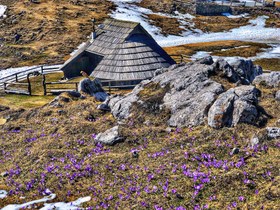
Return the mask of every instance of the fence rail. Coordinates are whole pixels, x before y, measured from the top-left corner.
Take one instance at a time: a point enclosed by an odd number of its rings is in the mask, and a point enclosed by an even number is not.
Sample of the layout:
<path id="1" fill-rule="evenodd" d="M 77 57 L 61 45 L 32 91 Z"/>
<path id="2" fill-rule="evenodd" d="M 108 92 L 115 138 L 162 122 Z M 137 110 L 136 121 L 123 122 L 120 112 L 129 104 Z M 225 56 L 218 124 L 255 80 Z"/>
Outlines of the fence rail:
<path id="1" fill-rule="evenodd" d="M 3 90 L 6 82 L 6 86 L 7 85 L 10 83 L 18 83 L 18 82 L 26 79 L 28 74 L 28 73 L 37 71 L 41 73 L 42 74 L 46 74 L 54 72 L 57 72 L 61 70 L 59 69 L 61 64 L 56 64 L 58 65 L 52 65 L 50 66 L 46 65 L 42 65 L 30 68 L 23 71 L 12 74 L 4 77 L 0 78 L 0 91 L 1 89 Z"/>
<path id="2" fill-rule="evenodd" d="M 79 82 L 46 82 L 45 85 L 45 95 L 50 94 L 59 94 L 63 92 L 70 91 L 78 91 L 78 88 Z M 124 80 L 120 81 L 110 80 L 101 80 L 102 87 L 110 93 L 115 89 L 121 89 L 119 88 L 125 89 L 129 89 L 133 88 L 138 84 L 133 84 L 129 85 L 125 84 L 120 84 L 120 82 L 133 82 L 130 80 Z M 57 87 L 50 87 L 51 85 L 55 85 Z"/>

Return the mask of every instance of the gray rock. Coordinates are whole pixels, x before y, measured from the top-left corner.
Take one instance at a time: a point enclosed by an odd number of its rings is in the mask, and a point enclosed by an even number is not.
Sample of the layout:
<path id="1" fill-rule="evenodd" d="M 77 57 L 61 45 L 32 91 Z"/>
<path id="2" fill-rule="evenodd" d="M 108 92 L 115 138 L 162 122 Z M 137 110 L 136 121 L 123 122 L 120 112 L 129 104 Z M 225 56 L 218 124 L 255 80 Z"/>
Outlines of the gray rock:
<path id="1" fill-rule="evenodd" d="M 233 148 L 231 154 L 238 154 L 240 150 L 237 148 Z"/>
<path id="2" fill-rule="evenodd" d="M 277 88 L 275 87 L 280 87 L 280 72 L 272 72 L 270 73 L 265 73 L 261 75 L 256 77 L 253 82 L 253 84 L 258 85 L 263 85 L 268 87 Z"/>
<path id="3" fill-rule="evenodd" d="M 208 114 L 208 125 L 214 128 L 220 128 L 225 126 L 230 127 L 237 125 L 239 123 L 246 123 L 253 124 L 257 119 L 259 115 L 258 109 L 257 109 L 256 105 L 258 102 L 258 96 L 260 95 L 260 91 L 253 86 L 242 86 L 230 89 L 226 92 L 220 95 L 213 105 L 211 107 Z"/>
<path id="4" fill-rule="evenodd" d="M 210 56 L 206 57 L 203 58 L 198 60 L 197 63 L 208 65 L 212 65 L 214 62 L 212 57 Z"/>
<path id="5" fill-rule="evenodd" d="M 118 95 L 114 95 L 110 97 L 109 96 L 109 100 L 108 104 L 111 109 L 113 116 L 119 120 L 127 119 L 130 115 L 130 109 L 132 105 L 138 101 L 139 97 L 138 98 L 138 93 L 142 90 L 147 81 L 144 81 L 142 82 L 134 88 L 132 92 L 127 94 L 123 96 Z"/>
<path id="6" fill-rule="evenodd" d="M 76 91 L 69 91 L 67 92 L 70 96 L 74 97 L 79 98 L 81 97 L 81 93 L 80 93 Z"/>
<path id="7" fill-rule="evenodd" d="M 275 95 L 275 99 L 279 101 L 280 101 L 280 90 L 278 90 Z"/>
<path id="8" fill-rule="evenodd" d="M 239 59 L 232 63 L 231 64 L 231 65 L 236 73 L 238 74 L 241 79 L 244 79 L 242 84 L 251 84 L 253 81 L 257 76 L 262 74 L 263 72 L 261 67 L 257 65 L 255 66 L 251 60 L 247 60 Z"/>
<path id="9" fill-rule="evenodd" d="M 233 126 L 242 122 L 253 123 L 258 117 L 258 112 L 256 107 L 259 91 L 251 86 L 247 87 L 243 86 L 229 91 L 216 101 L 220 94 L 224 92 L 223 86 L 219 83 L 211 79 L 211 76 L 222 69 L 223 75 L 235 82 L 240 80 L 242 75 L 251 81 L 254 76 L 250 76 L 250 72 L 255 75 L 261 73 L 258 67 L 253 66 L 251 62 L 240 63 L 236 68 L 247 68 L 238 74 L 235 69 L 225 62 L 220 60 L 218 64 L 213 62 L 211 56 L 188 64 L 183 64 L 173 65 L 168 68 L 157 70 L 154 78 L 148 81 L 144 81 L 137 85 L 132 92 L 124 96 L 116 95 L 109 98 L 108 104 L 112 111 L 113 116 L 119 120 L 127 119 L 131 114 L 131 108 L 133 104 L 149 109 L 149 107 L 154 106 L 161 110 L 170 110 L 171 115 L 168 121 L 168 126 L 175 127 L 195 126 L 200 125 L 207 124 L 207 117 L 209 124 L 213 127 Z M 139 94 L 141 90 L 145 89 L 151 83 L 156 84 L 165 91 L 162 100 L 154 102 L 141 101 Z M 210 107 L 212 108 L 211 113 L 208 114 Z M 216 103 L 214 107 L 212 105 Z"/>
<path id="10" fill-rule="evenodd" d="M 251 60 L 247 60 L 239 59 L 236 60 L 230 64 L 226 61 L 222 59 L 220 59 L 216 61 L 216 63 L 217 71 L 221 71 L 222 72 L 224 77 L 228 78 L 230 82 L 234 82 L 234 83 L 238 82 L 242 84 L 247 85 L 251 84 L 255 77 L 262 74 L 262 68 L 259 66 L 255 66 Z"/>
<path id="11" fill-rule="evenodd" d="M 222 72 L 224 77 L 228 78 L 230 82 L 234 82 L 235 83 L 239 81 L 240 79 L 239 75 L 235 72 L 233 68 L 228 62 L 223 59 L 220 59 L 216 61 L 216 64 L 217 70 Z"/>
<path id="12" fill-rule="evenodd" d="M 3 171 L 0 175 L 0 177 L 6 177 L 10 174 L 6 171 L 4 173 Z"/>
<path id="13" fill-rule="evenodd" d="M 0 112 L 5 111 L 10 109 L 11 108 L 1 105 L 0 106 Z"/>
<path id="14" fill-rule="evenodd" d="M 268 139 L 276 139 L 280 138 L 280 128 L 278 127 L 268 127 L 266 128 L 267 134 Z"/>
<path id="15" fill-rule="evenodd" d="M 95 97 L 96 100 L 104 102 L 108 96 L 108 94 L 103 90 L 101 82 L 97 79 L 91 80 L 88 78 L 81 80 L 78 87 L 78 91 L 81 92 L 81 91 L 90 95 L 94 97 Z"/>
<path id="16" fill-rule="evenodd" d="M 250 142 L 252 147 L 253 146 L 254 146 L 260 143 L 259 137 L 256 135 L 255 135 L 251 138 Z"/>
<path id="17" fill-rule="evenodd" d="M 97 106 L 97 109 L 102 111 L 109 112 L 111 111 L 111 108 L 106 104 L 101 104 Z"/>
<path id="18" fill-rule="evenodd" d="M 123 141 L 124 138 L 119 135 L 119 126 L 116 126 L 108 130 L 103 133 L 98 134 L 95 138 L 95 141 L 104 144 L 109 145 L 113 145 L 122 141 Z"/>
<path id="19" fill-rule="evenodd" d="M 187 65 L 179 66 L 175 69 L 169 72 L 159 75 L 152 79 L 152 82 L 159 83 L 162 87 L 169 86 L 170 90 L 165 95 L 163 99 L 163 106 L 171 110 L 171 116 L 168 122 L 169 126 L 175 127 L 192 126 L 204 124 L 207 113 L 210 106 L 215 100 L 218 95 L 224 91 L 222 85 L 210 79 L 209 78 L 209 74 L 214 71 L 215 66 L 209 65 L 200 64 L 200 61 L 199 61 L 191 65 Z"/>

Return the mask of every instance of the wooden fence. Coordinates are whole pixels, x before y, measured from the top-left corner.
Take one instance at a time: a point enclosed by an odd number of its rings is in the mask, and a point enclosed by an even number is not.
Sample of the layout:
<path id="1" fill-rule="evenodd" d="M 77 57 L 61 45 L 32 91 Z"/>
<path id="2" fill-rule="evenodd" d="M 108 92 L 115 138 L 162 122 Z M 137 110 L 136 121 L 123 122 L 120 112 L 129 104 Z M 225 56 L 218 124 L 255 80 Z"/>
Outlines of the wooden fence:
<path id="1" fill-rule="evenodd" d="M 31 95 L 31 85 L 29 80 L 29 76 L 36 75 L 34 76 L 42 75 L 59 71 L 60 64 L 58 65 L 53 65 L 49 66 L 43 65 L 30 68 L 20 72 L 9 75 L 5 77 L 0 78 L 0 90 L 2 89 L 6 93 L 22 94 L 27 95 Z M 18 81 L 26 80 L 27 78 L 28 82 L 26 83 L 22 83 Z M 11 85 L 15 85 L 20 88 L 15 88 L 11 87 Z"/>
<path id="2" fill-rule="evenodd" d="M 78 88 L 79 82 L 75 82 L 68 81 L 64 82 L 46 82 L 45 85 L 44 90 L 44 95 L 50 94 L 57 95 L 61 94 L 62 92 L 73 91 L 78 91 Z M 132 82 L 131 80 L 124 80 L 120 81 L 110 80 L 101 80 L 102 87 L 111 94 L 113 90 L 120 89 L 130 89 L 134 88 L 137 84 L 133 84 L 129 85 L 125 84 L 121 84 L 121 83 Z"/>

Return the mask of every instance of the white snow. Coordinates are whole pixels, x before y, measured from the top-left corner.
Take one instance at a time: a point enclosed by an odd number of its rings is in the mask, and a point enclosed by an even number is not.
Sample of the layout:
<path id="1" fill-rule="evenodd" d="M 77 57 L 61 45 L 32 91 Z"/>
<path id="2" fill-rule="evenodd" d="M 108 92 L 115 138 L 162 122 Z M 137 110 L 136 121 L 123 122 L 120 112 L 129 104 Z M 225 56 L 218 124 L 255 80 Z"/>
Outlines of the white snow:
<path id="1" fill-rule="evenodd" d="M 238 28 L 233 29 L 227 32 L 211 33 L 203 33 L 199 30 L 190 31 L 188 30 L 181 35 L 183 36 L 177 36 L 171 35 L 167 36 L 163 36 L 160 29 L 150 23 L 147 17 L 148 14 L 157 14 L 169 17 L 177 18 L 182 25 L 182 27 L 187 24 L 186 19 L 191 20 L 193 16 L 186 14 L 188 15 L 183 15 L 177 12 L 173 15 L 161 13 L 154 13 L 150 10 L 145 8 L 140 7 L 132 3 L 140 2 L 136 0 L 128 0 L 124 1 L 118 0 L 110 0 L 114 2 L 117 6 L 116 10 L 111 14 L 112 17 L 117 19 L 131 21 L 140 22 L 143 27 L 148 31 L 159 44 L 163 47 L 173 46 L 191 43 L 206 42 L 229 40 L 252 41 L 271 41 L 275 42 L 280 41 L 280 28 L 265 28 L 265 22 L 268 17 L 266 16 L 261 16 L 253 20 L 251 20 L 249 25 Z"/>
<path id="2" fill-rule="evenodd" d="M 52 200 L 56 198 L 56 194 L 51 194 L 41 199 L 32 201 L 22 204 L 12 204 L 5 207 L 0 210 L 18 210 L 27 208 L 31 209 L 33 204 L 34 205 L 40 203 L 44 203 L 44 208 L 43 206 L 41 209 L 42 210 L 48 210 L 52 209 L 61 210 L 74 210 L 81 209 L 79 206 L 83 203 L 87 202 L 91 200 L 91 196 L 80 198 L 75 201 L 67 203 L 60 202 L 56 203 L 45 203 L 46 202 Z M 8 192 L 4 191 L 2 192 L 6 193 Z M 0 196 L 1 194 L 2 190 L 1 192 L 0 190 Z"/>
<path id="3" fill-rule="evenodd" d="M 222 15 L 227 17 L 230 18 L 234 19 L 237 18 L 243 18 L 248 17 L 248 15 L 250 14 L 246 13 L 239 15 L 233 15 L 229 13 L 222 13 Z"/>
<path id="4" fill-rule="evenodd" d="M 247 58 L 238 56 L 225 57 L 221 56 L 212 56 L 213 60 L 215 61 L 220 58 L 222 58 L 229 62 L 230 63 L 235 61 L 238 59 L 245 59 L 245 60 L 249 59 L 254 61 L 255 60 L 265 58 L 279 58 L 280 60 L 280 45 L 272 45 L 272 48 L 268 49 L 265 51 L 257 54 L 256 56 Z M 195 60 L 200 59 L 204 57 L 212 55 L 211 54 L 211 52 L 201 51 L 200 51 L 195 54 L 191 56 L 191 60 Z M 235 48 L 239 48 L 241 47 L 237 47 Z"/>
<path id="5" fill-rule="evenodd" d="M 56 194 L 50 194 L 50 195 L 38 200 L 31 201 L 23 204 L 11 204 L 1 209 L 2 210 L 19 210 L 25 208 L 27 208 L 35 204 L 36 204 L 44 202 L 55 199 L 56 198 Z"/>
<path id="6" fill-rule="evenodd" d="M 48 203 L 44 204 L 44 207 L 40 209 L 43 210 L 55 209 L 58 210 L 73 210 L 82 209 L 78 207 L 83 203 L 87 202 L 91 200 L 91 197 L 89 196 L 87 197 L 80 198 L 75 201 L 67 203 L 60 202 L 51 204 Z"/>
<path id="7" fill-rule="evenodd" d="M 0 190 L 0 199 L 2 199 L 6 197 L 8 193 L 6 193 L 8 192 L 4 190 Z"/>
<path id="8" fill-rule="evenodd" d="M 86 42 L 84 42 L 80 44 L 77 48 L 77 49 L 74 50 L 70 55 L 72 56 L 80 49 L 86 45 Z"/>
<path id="9" fill-rule="evenodd" d="M 3 15 L 4 18 L 4 14 L 7 8 L 8 7 L 4 5 L 0 5 L 0 19 Z"/>
<path id="10" fill-rule="evenodd" d="M 265 16 L 261 16 L 253 20 L 251 20 L 249 25 L 233 29 L 228 32 L 208 33 L 191 35 L 186 37 L 170 36 L 163 39 L 157 40 L 161 46 L 173 46 L 191 43 L 207 42 L 218 41 L 228 40 L 249 41 L 276 42 L 280 41 L 280 28 L 265 28 L 265 20 L 269 17 Z"/>
<path id="11" fill-rule="evenodd" d="M 23 66 L 25 67 L 11 68 L 3 70 L 0 71 L 0 79 L 7 76 L 11 75 L 15 73 L 18 73 L 26 70 L 29 69 L 37 67 L 38 66 Z"/>
<path id="12" fill-rule="evenodd" d="M 0 70 L 0 79 L 16 73 L 19 73 L 25 71 L 29 69 L 31 69 L 31 70 L 27 72 L 31 72 L 35 70 L 33 69 L 40 66 L 23 66 L 25 67 L 12 68 Z M 62 65 L 49 65 L 51 66 L 47 66 L 51 68 L 52 67 L 59 67 Z"/>

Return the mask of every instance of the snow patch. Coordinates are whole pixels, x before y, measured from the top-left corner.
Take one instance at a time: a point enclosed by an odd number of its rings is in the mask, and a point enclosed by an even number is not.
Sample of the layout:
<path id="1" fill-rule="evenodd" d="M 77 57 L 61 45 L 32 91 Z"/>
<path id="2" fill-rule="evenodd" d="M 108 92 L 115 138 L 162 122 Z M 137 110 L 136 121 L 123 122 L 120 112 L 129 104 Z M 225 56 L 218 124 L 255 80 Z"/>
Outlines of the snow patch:
<path id="1" fill-rule="evenodd" d="M 234 19 L 237 18 L 243 18 L 248 17 L 248 15 L 250 14 L 246 13 L 239 15 L 233 15 L 229 13 L 222 13 L 222 15 L 227 17 L 230 18 Z"/>
<path id="2" fill-rule="evenodd" d="M 52 200 L 56 198 L 56 194 L 51 194 L 41 199 L 32 201 L 22 204 L 12 204 L 5 207 L 0 210 L 17 210 L 29 208 L 29 209 L 33 207 L 31 206 L 40 203 L 44 203 L 44 208 L 43 206 L 41 209 L 42 210 L 48 210 L 52 209 L 61 210 L 77 210 L 82 208 L 78 207 L 83 203 L 87 202 L 91 200 L 91 196 L 80 198 L 75 201 L 67 203 L 60 202 L 56 203 L 45 203 L 46 202 Z M 6 193 L 8 192 L 4 191 L 2 192 Z M 2 190 L 1 192 L 0 190 L 0 196 L 1 194 Z"/>
<path id="3" fill-rule="evenodd" d="M 247 41 L 276 42 L 280 41 L 280 28 L 265 28 L 265 22 L 268 17 L 266 16 L 261 16 L 253 20 L 250 20 L 250 25 L 244 26 L 237 28 L 233 29 L 228 32 L 223 32 L 204 34 L 198 34 L 192 35 L 185 37 L 171 36 L 164 38 L 166 39 L 161 39 L 157 40 L 160 45 L 164 47 L 180 45 L 192 43 L 207 42 L 219 41 L 230 40 Z"/>
<path id="4" fill-rule="evenodd" d="M 6 11 L 7 7 L 8 6 L 3 5 L 0 5 L 0 19 L 2 16 L 3 18 Z"/>
<path id="5" fill-rule="evenodd" d="M 40 66 L 23 66 L 25 67 L 11 68 L 0 70 L 0 79 L 4 78 L 5 77 L 9 76 L 13 74 L 22 72 L 26 71 L 24 74 L 28 74 L 27 73 L 27 72 L 31 72 L 34 71 L 35 68 Z M 58 68 L 62 66 L 60 65 L 51 65 L 47 67 L 53 68 L 52 67 L 56 68 L 56 67 Z M 30 68 L 30 71 L 29 71 L 26 70 L 29 70 Z"/>
<path id="6" fill-rule="evenodd" d="M 3 198 L 7 197 L 7 193 L 8 195 L 7 191 L 3 190 L 0 190 L 0 199 L 5 199 Z"/>
<path id="7" fill-rule="evenodd" d="M 89 195 L 88 197 L 80 198 L 75 201 L 67 203 L 60 202 L 51 204 L 47 203 L 49 204 L 44 204 L 44 207 L 40 209 L 43 210 L 55 209 L 58 210 L 73 210 L 82 209 L 78 207 L 83 203 L 87 202 L 91 200 L 91 198 Z"/>
<path id="8" fill-rule="evenodd" d="M 84 42 L 80 44 L 77 48 L 77 49 L 74 50 L 70 55 L 72 56 L 80 49 L 86 45 L 86 42 Z"/>
<path id="9" fill-rule="evenodd" d="M 227 32 L 209 33 L 204 33 L 197 29 L 191 30 L 187 30 L 181 36 L 177 36 L 173 35 L 165 36 L 161 34 L 161 29 L 151 24 L 147 16 L 149 14 L 156 14 L 168 17 L 177 18 L 181 25 L 181 28 L 185 28 L 186 25 L 193 27 L 192 23 L 188 23 L 186 19 L 192 20 L 193 16 L 186 14 L 181 14 L 176 11 L 174 15 L 161 13 L 154 13 L 150 10 L 145 8 L 140 7 L 134 4 L 141 1 L 135 0 L 128 0 L 124 1 L 120 0 L 110 0 L 115 3 L 117 7 L 115 11 L 111 15 L 113 18 L 122 20 L 138 22 L 145 28 L 162 47 L 174 46 L 192 43 L 207 42 L 220 41 L 227 40 L 250 41 L 273 42 L 280 42 L 280 28 L 265 28 L 265 22 L 268 17 L 266 16 L 261 16 L 253 20 L 249 20 L 249 25 L 233 29 Z"/>
<path id="10" fill-rule="evenodd" d="M 35 204 L 36 204 L 44 202 L 55 199 L 56 198 L 56 194 L 50 194 L 50 195 L 38 200 L 33 201 L 22 204 L 11 204 L 1 209 L 4 210 L 19 210 L 25 208 L 27 208 Z"/>

